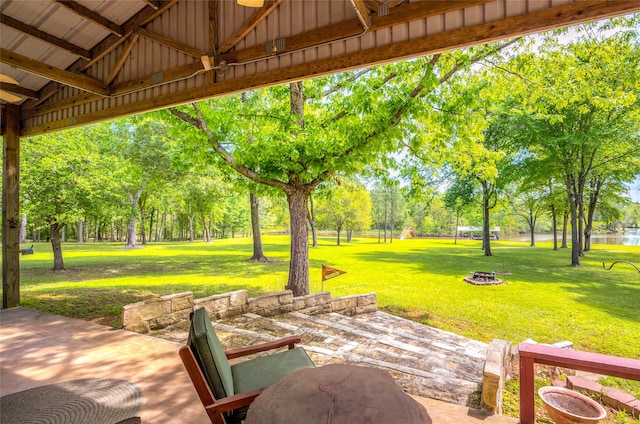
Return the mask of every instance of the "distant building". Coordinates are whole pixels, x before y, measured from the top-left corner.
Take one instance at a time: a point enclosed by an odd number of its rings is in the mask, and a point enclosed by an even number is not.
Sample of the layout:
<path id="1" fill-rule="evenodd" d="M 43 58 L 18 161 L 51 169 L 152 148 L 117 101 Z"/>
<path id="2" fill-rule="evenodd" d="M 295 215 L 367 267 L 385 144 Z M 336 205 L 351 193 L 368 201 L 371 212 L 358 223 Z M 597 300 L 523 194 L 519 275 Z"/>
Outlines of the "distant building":
<path id="1" fill-rule="evenodd" d="M 458 238 L 465 238 L 478 239 L 478 240 L 482 239 L 482 233 L 483 229 L 479 226 L 458 226 L 457 229 Z M 489 229 L 490 233 L 490 238 L 497 240 L 499 239 L 500 226 L 497 226 Z"/>

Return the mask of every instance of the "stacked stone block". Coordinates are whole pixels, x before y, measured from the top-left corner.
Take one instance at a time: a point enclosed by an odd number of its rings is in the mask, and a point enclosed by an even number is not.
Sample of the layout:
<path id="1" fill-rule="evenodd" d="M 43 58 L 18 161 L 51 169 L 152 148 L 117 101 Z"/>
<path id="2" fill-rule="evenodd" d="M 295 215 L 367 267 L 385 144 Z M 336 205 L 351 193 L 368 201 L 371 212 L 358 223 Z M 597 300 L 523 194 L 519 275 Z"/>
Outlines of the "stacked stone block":
<path id="1" fill-rule="evenodd" d="M 486 359 L 483 371 L 482 394 L 482 407 L 494 413 L 502 414 L 502 394 L 506 382 L 510 377 L 508 372 L 512 367 L 513 357 L 511 353 L 512 345 L 507 341 L 495 339 L 487 346 L 487 352 Z"/>
<path id="2" fill-rule="evenodd" d="M 194 303 L 193 292 L 186 292 L 171 295 L 167 295 L 124 306 L 123 311 L 122 320 L 124 329 L 140 333 L 147 333 L 152 330 L 156 330 L 188 320 Z"/>
<path id="3" fill-rule="evenodd" d="M 364 295 L 356 295 L 332 299 L 331 300 L 331 311 L 350 316 L 371 312 L 375 312 L 377 309 L 377 301 L 375 292 Z"/>
<path id="4" fill-rule="evenodd" d="M 332 312 L 332 306 L 330 292 L 321 292 L 323 293 L 312 294 L 304 296 L 296 297 L 293 300 L 293 310 L 310 315 L 314 315 Z"/>
<path id="5" fill-rule="evenodd" d="M 377 308 L 377 302 L 375 293 L 337 298 L 331 298 L 330 293 L 326 292 L 297 297 L 293 297 L 292 291 L 288 290 L 250 298 L 246 290 L 239 290 L 194 300 L 192 292 L 163 296 L 128 305 L 123 308 L 122 322 L 124 329 L 141 333 L 147 333 L 158 330 L 184 322 L 188 322 L 190 313 L 193 309 L 205 308 L 213 320 L 221 319 L 250 312 L 267 317 L 297 311 L 310 315 L 334 312 L 349 316 L 370 312 L 375 312 Z"/>
<path id="6" fill-rule="evenodd" d="M 282 292 L 272 293 L 257 297 L 248 299 L 248 311 L 263 316 L 273 316 L 293 311 L 293 294 L 291 290 L 286 290 Z"/>
<path id="7" fill-rule="evenodd" d="M 248 312 L 248 293 L 245 289 L 236 291 L 219 294 L 195 300 L 194 303 L 194 310 L 201 307 L 205 308 L 212 319 L 221 319 L 236 315 L 242 314 Z"/>

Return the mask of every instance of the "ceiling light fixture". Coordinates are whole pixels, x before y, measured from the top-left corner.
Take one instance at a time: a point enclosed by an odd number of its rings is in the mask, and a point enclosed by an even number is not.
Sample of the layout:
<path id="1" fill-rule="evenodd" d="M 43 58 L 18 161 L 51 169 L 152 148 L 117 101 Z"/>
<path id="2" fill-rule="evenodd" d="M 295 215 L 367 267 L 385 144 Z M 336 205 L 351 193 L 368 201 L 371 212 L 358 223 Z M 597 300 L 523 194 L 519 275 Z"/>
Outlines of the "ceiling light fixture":
<path id="1" fill-rule="evenodd" d="M 264 3 L 264 0 L 237 0 L 237 4 L 241 6 L 256 8 L 258 8 L 263 7 Z"/>
<path id="2" fill-rule="evenodd" d="M 0 89 L 0 99 L 5 101 L 9 103 L 16 103 L 22 101 L 22 98 L 15 95 L 9 91 Z M 13 78 L 8 75 L 0 73 L 0 83 L 15 85 L 18 85 L 18 82 Z"/>
<path id="3" fill-rule="evenodd" d="M 0 82 L 7 83 L 11 84 L 18 85 L 18 82 L 13 78 L 8 75 L 1 73 L 0 74 Z"/>

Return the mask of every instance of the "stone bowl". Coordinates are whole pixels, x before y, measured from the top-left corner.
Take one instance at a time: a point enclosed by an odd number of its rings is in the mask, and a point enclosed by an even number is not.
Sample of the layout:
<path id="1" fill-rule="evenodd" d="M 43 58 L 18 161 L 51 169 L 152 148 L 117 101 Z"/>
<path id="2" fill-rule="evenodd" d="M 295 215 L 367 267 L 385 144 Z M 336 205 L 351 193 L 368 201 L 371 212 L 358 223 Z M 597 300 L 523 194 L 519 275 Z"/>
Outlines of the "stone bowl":
<path id="1" fill-rule="evenodd" d="M 569 389 L 561 387 L 547 386 L 539 389 L 538 394 L 542 401 L 547 412 L 556 424 L 587 424 L 596 423 L 605 418 L 607 414 L 605 410 L 599 403 L 584 395 Z"/>

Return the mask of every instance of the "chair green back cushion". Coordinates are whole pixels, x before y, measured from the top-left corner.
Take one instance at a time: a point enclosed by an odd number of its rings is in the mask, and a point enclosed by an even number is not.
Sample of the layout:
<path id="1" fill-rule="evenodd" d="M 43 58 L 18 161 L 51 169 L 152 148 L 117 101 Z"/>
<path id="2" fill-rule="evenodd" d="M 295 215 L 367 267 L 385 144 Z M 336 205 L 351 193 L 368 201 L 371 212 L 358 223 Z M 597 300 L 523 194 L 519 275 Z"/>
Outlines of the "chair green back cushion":
<path id="1" fill-rule="evenodd" d="M 203 307 L 195 310 L 192 320 L 190 329 L 191 347 L 216 398 L 219 399 L 235 394 L 231 367 L 226 356 L 223 348 L 216 334 L 207 311 Z"/>

